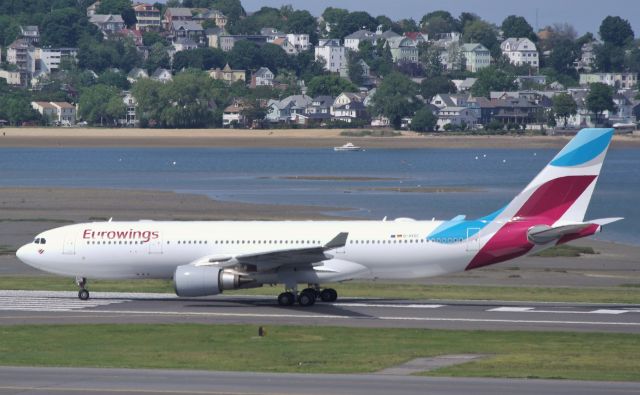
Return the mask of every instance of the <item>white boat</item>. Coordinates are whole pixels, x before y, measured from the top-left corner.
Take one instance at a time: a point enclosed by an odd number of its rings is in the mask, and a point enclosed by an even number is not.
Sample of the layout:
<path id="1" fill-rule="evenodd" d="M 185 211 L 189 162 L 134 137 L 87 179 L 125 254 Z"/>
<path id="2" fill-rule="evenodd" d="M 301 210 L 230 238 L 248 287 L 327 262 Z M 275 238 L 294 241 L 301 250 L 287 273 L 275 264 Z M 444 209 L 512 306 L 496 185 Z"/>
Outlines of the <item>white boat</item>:
<path id="1" fill-rule="evenodd" d="M 363 149 L 364 148 L 355 145 L 350 142 L 338 147 L 334 147 L 334 151 L 362 151 Z"/>

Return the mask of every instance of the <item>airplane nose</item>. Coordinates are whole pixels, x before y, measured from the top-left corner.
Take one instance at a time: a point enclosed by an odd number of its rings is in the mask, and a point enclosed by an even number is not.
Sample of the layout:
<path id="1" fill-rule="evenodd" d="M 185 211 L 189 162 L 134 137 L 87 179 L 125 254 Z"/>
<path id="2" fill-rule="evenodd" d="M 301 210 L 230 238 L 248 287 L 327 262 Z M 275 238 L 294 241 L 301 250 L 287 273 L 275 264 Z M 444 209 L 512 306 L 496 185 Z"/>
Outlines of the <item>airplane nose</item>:
<path id="1" fill-rule="evenodd" d="M 25 245 L 21 247 L 16 251 L 16 256 L 20 261 L 25 262 L 25 259 L 27 255 L 27 249 L 28 245 Z"/>

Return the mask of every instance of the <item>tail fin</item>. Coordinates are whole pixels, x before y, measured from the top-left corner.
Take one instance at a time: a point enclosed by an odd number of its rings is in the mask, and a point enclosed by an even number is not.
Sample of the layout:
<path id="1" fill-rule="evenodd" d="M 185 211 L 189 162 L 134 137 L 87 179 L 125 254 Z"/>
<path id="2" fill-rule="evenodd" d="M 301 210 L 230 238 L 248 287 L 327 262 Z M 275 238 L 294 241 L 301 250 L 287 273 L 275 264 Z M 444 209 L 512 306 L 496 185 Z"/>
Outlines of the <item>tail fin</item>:
<path id="1" fill-rule="evenodd" d="M 500 222 L 504 222 L 514 219 L 534 220 L 539 224 L 543 223 L 549 225 L 559 221 L 568 222 L 582 222 L 590 201 L 608 148 L 614 132 L 614 129 L 601 129 L 592 128 L 581 130 L 551 161 L 530 183 L 525 189 L 512 200 L 498 216 L 496 220 Z"/>
<path id="2" fill-rule="evenodd" d="M 613 129 L 582 129 L 533 180 L 529 185 L 492 219 L 481 232 L 488 240 L 471 260 L 466 269 L 468 270 L 496 263 L 521 256 L 531 251 L 535 243 L 547 243 L 560 238 L 558 242 L 563 242 L 593 234 L 601 226 L 596 223 L 583 224 L 586 228 L 570 226 L 582 223 L 613 134 Z"/>

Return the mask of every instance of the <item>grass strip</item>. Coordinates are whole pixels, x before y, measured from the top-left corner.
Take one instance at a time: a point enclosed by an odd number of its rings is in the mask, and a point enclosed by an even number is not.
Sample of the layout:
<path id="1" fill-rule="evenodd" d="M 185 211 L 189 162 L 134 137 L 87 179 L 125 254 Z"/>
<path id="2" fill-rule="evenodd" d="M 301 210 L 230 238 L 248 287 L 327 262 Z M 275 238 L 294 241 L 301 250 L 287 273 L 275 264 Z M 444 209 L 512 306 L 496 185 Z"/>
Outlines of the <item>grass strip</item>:
<path id="1" fill-rule="evenodd" d="M 640 303 L 640 287 L 629 284 L 617 287 L 580 288 L 576 287 L 524 287 L 490 286 L 435 285 L 389 283 L 377 282 L 349 282 L 326 285 L 336 289 L 341 297 L 361 297 L 395 299 L 430 299 L 475 300 L 525 301 L 540 302 L 573 302 L 596 303 Z M 74 280 L 62 277 L 38 276 L 2 276 L 0 280 L 0 289 L 9 290 L 32 290 L 77 291 Z M 174 293 L 173 283 L 168 280 L 123 280 L 111 281 L 90 279 L 88 285 L 89 291 L 122 292 L 143 292 Z M 280 286 L 272 287 L 267 286 L 262 288 L 232 291 L 226 291 L 225 294 L 262 295 L 277 296 L 282 290 Z"/>
<path id="2" fill-rule="evenodd" d="M 564 244 L 557 246 L 553 247 L 533 255 L 539 257 L 578 257 L 583 254 L 598 254 L 592 247 L 584 246 L 577 246 Z"/>
<path id="3" fill-rule="evenodd" d="M 275 326 L 266 328 L 267 336 L 258 338 L 256 325 L 151 324 L 102 324 L 97 325 L 37 325 L 0 327 L 0 364 L 16 366 L 43 366 L 192 369 L 238 371 L 317 373 L 358 373 L 373 372 L 403 363 L 414 358 L 463 353 L 486 354 L 489 358 L 425 373 L 431 375 L 448 376 L 556 378 L 586 380 L 611 380 L 640 381 L 640 337 L 634 334 L 426 330 L 422 329 L 378 329 L 364 328 Z"/>

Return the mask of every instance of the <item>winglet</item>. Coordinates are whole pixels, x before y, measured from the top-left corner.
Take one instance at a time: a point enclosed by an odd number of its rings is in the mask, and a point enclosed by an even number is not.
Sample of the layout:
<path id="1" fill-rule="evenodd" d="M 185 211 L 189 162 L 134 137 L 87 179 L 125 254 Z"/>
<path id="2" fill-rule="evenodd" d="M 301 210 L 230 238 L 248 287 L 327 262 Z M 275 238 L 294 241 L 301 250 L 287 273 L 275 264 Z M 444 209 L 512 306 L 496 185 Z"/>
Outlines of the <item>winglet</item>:
<path id="1" fill-rule="evenodd" d="M 328 250 L 343 247 L 346 245 L 347 240 L 348 236 L 348 232 L 341 232 L 324 246 L 323 248 L 324 250 Z"/>
<path id="2" fill-rule="evenodd" d="M 607 218 L 597 219 L 588 221 L 586 222 L 596 224 L 602 226 L 610 224 L 625 219 L 621 217 L 615 217 L 613 218 Z"/>

